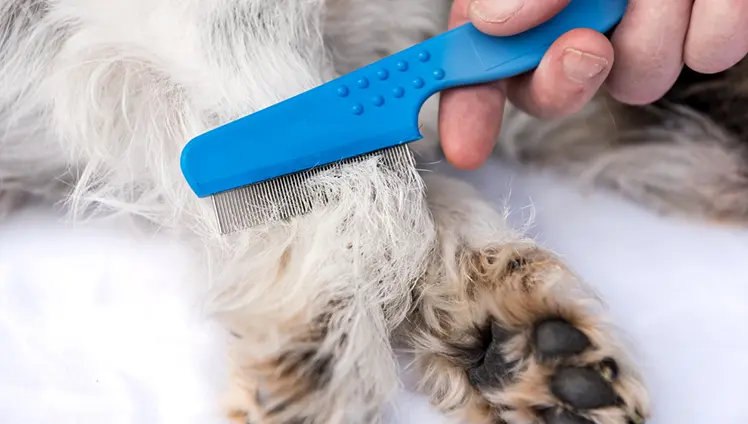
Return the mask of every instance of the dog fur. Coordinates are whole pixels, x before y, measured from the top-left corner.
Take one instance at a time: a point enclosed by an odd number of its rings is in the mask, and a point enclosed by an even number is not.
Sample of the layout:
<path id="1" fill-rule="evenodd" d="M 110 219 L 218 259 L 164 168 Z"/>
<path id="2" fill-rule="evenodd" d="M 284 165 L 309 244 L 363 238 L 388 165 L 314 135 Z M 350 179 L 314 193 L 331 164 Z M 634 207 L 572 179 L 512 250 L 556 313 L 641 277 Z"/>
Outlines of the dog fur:
<path id="1" fill-rule="evenodd" d="M 748 121 L 745 111 L 748 107 L 748 58 L 726 71 L 711 75 L 702 75 L 685 68 L 674 86 L 661 100 L 651 105 L 635 107 L 617 103 L 602 92 L 582 112 L 554 122 L 541 122 L 515 109 L 508 109 L 506 123 L 497 150 L 498 154 L 528 166 L 555 170 L 588 186 L 611 190 L 658 213 L 694 220 L 743 226 L 748 222 Z"/>
<path id="2" fill-rule="evenodd" d="M 374 159 L 321 174 L 308 182 L 315 191 L 338 199 L 304 216 L 221 237 L 209 200 L 196 199 L 179 173 L 179 154 L 186 140 L 221 124 L 270 105 L 445 30 L 450 0 L 0 0 L 0 207 L 6 212 L 33 194 L 63 201 L 75 220 L 120 213 L 141 218 L 154 230 L 169 231 L 193 244 L 203 257 L 205 303 L 230 334 L 232 378 L 226 415 L 242 423 L 366 424 L 382 422 L 381 412 L 399 385 L 393 347 L 410 350 L 422 377 L 420 387 L 440 410 L 473 423 L 544 424 L 624 424 L 644 422 L 651 414 L 644 382 L 605 315 L 601 302 L 559 258 L 507 223 L 506 214 L 491 207 L 468 186 L 439 175 L 411 173 L 402 178 L 378 166 Z M 748 207 L 744 138 L 748 129 L 739 111 L 748 97 L 745 62 L 727 72 L 699 78 L 687 71 L 663 101 L 648 107 L 625 107 L 601 95 L 581 112 L 561 121 L 541 122 L 509 107 L 497 153 L 528 165 L 549 168 L 609 188 L 660 211 L 725 222 L 745 223 Z M 436 96 L 421 111 L 424 139 L 413 146 L 420 159 L 434 153 L 436 144 Z"/>

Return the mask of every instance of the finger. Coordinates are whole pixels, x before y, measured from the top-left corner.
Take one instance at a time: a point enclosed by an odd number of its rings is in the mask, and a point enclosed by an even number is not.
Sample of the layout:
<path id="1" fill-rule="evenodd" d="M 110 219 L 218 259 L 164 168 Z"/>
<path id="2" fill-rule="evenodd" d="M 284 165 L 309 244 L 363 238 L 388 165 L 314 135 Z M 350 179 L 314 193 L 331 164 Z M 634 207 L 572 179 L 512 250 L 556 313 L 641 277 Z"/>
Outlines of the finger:
<path id="1" fill-rule="evenodd" d="M 479 168 L 489 156 L 500 131 L 503 112 L 506 98 L 501 83 L 492 83 L 483 85 L 444 91 L 441 96 L 441 103 L 439 113 L 439 126 L 442 148 L 447 159 L 456 168 L 466 170 L 473 170 Z"/>
<path id="2" fill-rule="evenodd" d="M 723 71 L 731 67 L 745 57 L 748 52 L 748 3 L 744 0 L 696 0 L 694 6 L 686 40 L 684 58 L 686 65 L 697 72 L 709 74 Z"/>
<path id="3" fill-rule="evenodd" d="M 504 105 L 506 97 L 499 84 L 482 85 L 463 87 L 443 91 L 440 96 L 439 119 L 439 130 L 442 148 L 447 159 L 452 165 L 459 169 L 472 170 L 481 166 L 489 156 L 500 129 Z M 449 28 L 453 28 L 470 21 L 467 13 L 469 0 L 455 0 L 450 17 Z"/>
<path id="4" fill-rule="evenodd" d="M 497 36 L 505 36 L 520 33 L 536 26 L 546 21 L 558 13 L 568 4 L 570 0 L 471 0 L 465 11 L 472 22 L 480 31 Z M 468 3 L 458 0 L 454 3 Z"/>
<path id="5" fill-rule="evenodd" d="M 683 46 L 690 19 L 690 11 L 694 0 L 630 0 L 627 12 L 614 32 L 612 41 L 616 54 L 616 61 L 606 82 L 607 87 L 613 97 L 625 103 L 634 104 L 647 104 L 659 99 L 674 83 L 683 67 Z"/>
<path id="6" fill-rule="evenodd" d="M 509 81 L 507 85 L 507 94 L 510 101 L 516 106 L 530 114 L 544 119 L 559 118 L 579 111 L 596 93 L 608 75 L 614 60 L 614 53 L 612 45 L 604 35 L 589 29 L 577 29 L 564 34 L 551 46 L 534 73 L 522 75 Z"/>

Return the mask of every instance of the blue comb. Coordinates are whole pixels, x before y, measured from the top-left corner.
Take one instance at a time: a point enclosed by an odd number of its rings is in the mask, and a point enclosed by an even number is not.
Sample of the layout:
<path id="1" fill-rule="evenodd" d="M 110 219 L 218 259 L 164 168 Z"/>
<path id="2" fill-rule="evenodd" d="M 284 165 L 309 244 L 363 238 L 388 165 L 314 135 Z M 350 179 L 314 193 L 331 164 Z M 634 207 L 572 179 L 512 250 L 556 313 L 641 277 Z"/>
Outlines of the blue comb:
<path id="1" fill-rule="evenodd" d="M 212 196 L 223 233 L 308 212 L 312 205 L 304 192 L 303 181 L 307 176 L 334 166 L 379 154 L 392 166 L 413 166 L 413 159 L 405 144 L 422 138 L 418 128 L 418 116 L 423 103 L 435 93 L 454 87 L 491 82 L 520 74 L 536 67 L 551 44 L 563 34 L 573 29 L 585 27 L 603 33 L 614 27 L 622 17 L 627 5 L 627 0 L 571 0 L 570 4 L 550 20 L 526 32 L 506 37 L 493 37 L 480 32 L 471 24 L 463 25 L 284 101 L 195 137 L 184 147 L 181 158 L 181 168 L 186 181 L 198 197 Z"/>

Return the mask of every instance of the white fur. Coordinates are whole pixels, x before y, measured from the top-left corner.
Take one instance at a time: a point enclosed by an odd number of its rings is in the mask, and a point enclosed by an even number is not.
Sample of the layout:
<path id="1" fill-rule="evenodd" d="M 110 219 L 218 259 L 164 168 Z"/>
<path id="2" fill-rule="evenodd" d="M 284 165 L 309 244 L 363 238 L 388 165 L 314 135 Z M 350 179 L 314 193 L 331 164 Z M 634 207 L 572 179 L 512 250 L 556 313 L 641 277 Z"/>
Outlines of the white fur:
<path id="1" fill-rule="evenodd" d="M 274 1 L 252 0 L 119 0 L 103 2 L 92 0 L 2 0 L 0 14 L 25 13 L 33 24 L 9 34 L 0 65 L 0 124 L 3 131 L 0 169 L 4 189 L 13 180 L 50 180 L 50 175 L 76 181 L 68 198 L 76 215 L 92 210 L 138 214 L 161 226 L 210 241 L 217 248 L 211 253 L 229 261 L 240 260 L 269 230 L 264 227 L 225 239 L 218 236 L 209 200 L 198 200 L 183 181 L 178 162 L 180 150 L 188 139 L 213 127 L 272 104 L 337 76 L 335 69 L 356 67 L 376 58 L 378 49 L 389 53 L 416 42 L 423 31 L 438 32 L 443 29 L 446 1 L 439 7 L 432 2 L 285 0 Z M 359 201 L 361 193 L 351 190 L 338 207 L 342 213 L 351 205 L 360 205 L 360 213 L 395 220 L 401 217 L 394 211 L 376 211 Z M 290 238 L 303 231 L 307 220 L 316 228 L 319 218 L 310 217 L 273 232 Z M 374 168 L 363 164 L 350 181 L 376 179 Z M 332 61 L 333 56 L 347 58 L 348 63 Z M 411 31 L 392 31 L 403 26 Z M 24 188 L 35 188 L 26 181 Z"/>

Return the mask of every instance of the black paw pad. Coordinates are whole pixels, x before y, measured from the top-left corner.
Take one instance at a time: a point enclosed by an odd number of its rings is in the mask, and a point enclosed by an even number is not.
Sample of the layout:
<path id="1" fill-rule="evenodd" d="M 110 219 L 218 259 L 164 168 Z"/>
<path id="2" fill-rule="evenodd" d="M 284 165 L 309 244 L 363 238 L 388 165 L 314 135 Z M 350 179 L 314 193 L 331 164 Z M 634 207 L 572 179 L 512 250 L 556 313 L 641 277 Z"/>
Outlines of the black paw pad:
<path id="1" fill-rule="evenodd" d="M 468 371 L 468 379 L 473 386 L 479 388 L 496 388 L 500 387 L 509 375 L 514 364 L 505 360 L 501 347 L 507 341 L 511 335 L 510 333 L 494 323 L 491 324 L 491 340 L 487 347 L 482 361 L 477 367 L 473 368 Z"/>
<path id="2" fill-rule="evenodd" d="M 581 353 L 591 345 L 589 338 L 583 333 L 568 322 L 561 319 L 552 319 L 544 321 L 536 326 L 533 336 L 533 340 L 538 357 L 542 359 L 563 358 Z"/>
<path id="3" fill-rule="evenodd" d="M 558 368 L 556 373 L 552 378 L 550 382 L 550 391 L 559 399 L 577 409 L 589 409 L 598 408 L 616 405 L 618 400 L 618 396 L 608 381 L 597 371 L 591 368 L 571 367 Z"/>
<path id="4" fill-rule="evenodd" d="M 594 422 L 564 409 L 556 407 L 548 409 L 543 412 L 544 424 L 594 424 Z"/>

